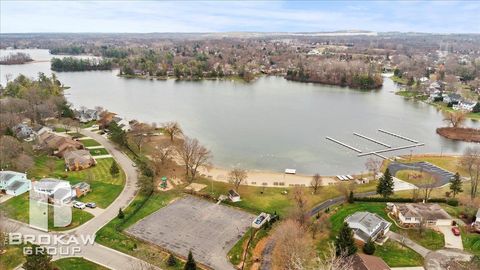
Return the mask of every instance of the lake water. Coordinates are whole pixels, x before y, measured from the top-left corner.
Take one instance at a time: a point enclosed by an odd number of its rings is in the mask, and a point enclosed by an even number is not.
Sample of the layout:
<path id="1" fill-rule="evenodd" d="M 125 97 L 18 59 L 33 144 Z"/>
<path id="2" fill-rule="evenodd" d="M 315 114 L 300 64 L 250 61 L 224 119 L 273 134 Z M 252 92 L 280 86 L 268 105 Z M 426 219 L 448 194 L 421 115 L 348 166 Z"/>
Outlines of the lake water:
<path id="1" fill-rule="evenodd" d="M 116 71 L 93 71 L 89 72 L 66 72 L 57 74 L 62 83 L 71 87 L 66 93 L 67 99 L 76 107 L 84 106 L 88 107 L 101 106 L 130 120 L 135 119 L 150 123 L 155 122 L 178 121 L 189 136 L 197 138 L 213 152 L 215 165 L 225 167 L 239 166 L 250 169 L 282 171 L 286 168 L 296 168 L 297 172 L 306 174 L 319 173 L 325 175 L 352 173 L 364 170 L 365 158 L 358 158 L 355 152 L 326 140 L 327 135 L 365 151 L 383 149 L 380 145 L 352 136 L 354 131 L 395 146 L 407 145 L 412 143 L 377 132 L 379 128 L 394 132 L 425 143 L 424 147 L 411 149 L 413 153 L 460 153 L 470 144 L 448 140 L 436 135 L 435 128 L 444 125 L 441 112 L 427 104 L 407 100 L 393 93 L 397 86 L 387 77 L 381 90 L 361 91 L 338 87 L 287 81 L 279 77 L 263 77 L 250 84 L 228 81 L 208 81 L 190 82 L 170 80 L 163 81 L 119 78 Z M 22 65 L 0 66 L 1 84 L 5 83 L 5 74 L 35 76 L 38 72 L 51 73 L 48 61 Z M 47 60 L 52 57 L 44 50 L 30 50 L 30 55 L 36 60 Z M 384 155 L 410 154 L 410 150 L 391 152 Z M 477 122 L 469 121 L 467 125 L 477 127 Z"/>

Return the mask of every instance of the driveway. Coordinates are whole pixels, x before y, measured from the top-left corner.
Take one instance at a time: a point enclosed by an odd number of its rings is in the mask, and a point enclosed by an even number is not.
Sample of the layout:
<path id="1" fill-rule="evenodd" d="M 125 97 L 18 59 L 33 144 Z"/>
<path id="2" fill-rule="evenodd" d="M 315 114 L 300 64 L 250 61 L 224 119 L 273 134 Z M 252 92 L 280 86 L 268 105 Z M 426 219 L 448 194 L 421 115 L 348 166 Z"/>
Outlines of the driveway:
<path id="1" fill-rule="evenodd" d="M 451 230 L 452 226 L 437 226 L 438 230 L 443 234 L 444 234 L 445 242 L 445 248 L 451 248 L 463 250 L 463 245 L 461 236 L 455 236 Z"/>

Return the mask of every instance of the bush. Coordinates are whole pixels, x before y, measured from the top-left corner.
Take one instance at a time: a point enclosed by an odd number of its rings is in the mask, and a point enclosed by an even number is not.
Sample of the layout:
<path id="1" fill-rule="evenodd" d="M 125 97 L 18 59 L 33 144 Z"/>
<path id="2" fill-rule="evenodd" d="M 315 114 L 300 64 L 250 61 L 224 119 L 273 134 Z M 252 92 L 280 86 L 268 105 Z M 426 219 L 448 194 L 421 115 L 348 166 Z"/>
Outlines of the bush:
<path id="1" fill-rule="evenodd" d="M 168 258 L 167 261 L 167 265 L 171 267 L 172 267 L 177 265 L 177 260 L 175 256 L 171 253 L 170 253 Z"/>
<path id="2" fill-rule="evenodd" d="M 369 240 L 364 244 L 363 248 L 363 252 L 368 255 L 373 255 L 375 252 L 375 247 L 374 243 L 370 240 Z"/>

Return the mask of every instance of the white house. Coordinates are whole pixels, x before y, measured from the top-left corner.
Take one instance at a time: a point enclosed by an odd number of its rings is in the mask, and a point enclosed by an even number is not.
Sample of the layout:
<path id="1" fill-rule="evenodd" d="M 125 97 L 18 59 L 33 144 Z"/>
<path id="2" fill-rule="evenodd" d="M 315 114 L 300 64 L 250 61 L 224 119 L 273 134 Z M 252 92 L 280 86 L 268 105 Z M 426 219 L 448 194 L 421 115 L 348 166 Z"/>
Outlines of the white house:
<path id="1" fill-rule="evenodd" d="M 443 209 L 437 204 L 421 203 L 394 203 L 392 209 L 392 214 L 397 217 L 401 224 L 404 225 L 419 226 L 423 221 L 426 226 L 447 226 L 451 225 L 453 220 L 451 216 Z"/>
<path id="2" fill-rule="evenodd" d="M 368 212 L 356 212 L 345 219 L 349 226 L 354 232 L 354 237 L 359 240 L 366 242 L 370 239 L 373 241 L 379 240 L 385 236 L 392 224 L 382 218 L 376 214 Z"/>
<path id="3" fill-rule="evenodd" d="M 48 196 L 52 201 L 59 203 L 67 203 L 72 200 L 75 195 L 75 193 L 68 181 L 50 178 L 45 178 L 33 183 L 33 189 L 36 193 L 40 194 L 44 194 Z"/>
<path id="4" fill-rule="evenodd" d="M 17 196 L 29 191 L 31 187 L 31 181 L 27 179 L 27 174 L 23 173 L 11 171 L 0 171 L 0 191 L 4 192 L 9 195 Z"/>
<path id="5" fill-rule="evenodd" d="M 453 109 L 456 110 L 462 110 L 466 111 L 471 112 L 476 105 L 478 103 L 474 102 L 462 101 L 455 105 L 453 105 Z"/>

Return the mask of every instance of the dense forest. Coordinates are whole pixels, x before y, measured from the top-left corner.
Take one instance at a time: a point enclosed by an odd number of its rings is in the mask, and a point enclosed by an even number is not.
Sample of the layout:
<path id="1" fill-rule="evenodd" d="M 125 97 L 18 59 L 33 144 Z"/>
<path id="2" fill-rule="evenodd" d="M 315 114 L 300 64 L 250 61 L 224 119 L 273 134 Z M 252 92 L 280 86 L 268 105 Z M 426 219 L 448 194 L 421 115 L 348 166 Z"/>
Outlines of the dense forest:
<path id="1" fill-rule="evenodd" d="M 99 60 L 95 59 L 81 59 L 70 57 L 63 58 L 52 58 L 51 63 L 51 70 L 56 71 L 79 71 L 102 70 L 112 70 L 112 63 L 110 60 L 106 59 Z"/>
<path id="2" fill-rule="evenodd" d="M 0 65 L 11 65 L 22 64 L 33 61 L 29 54 L 18 52 L 19 53 L 10 54 L 1 58 L 0 59 Z"/>

